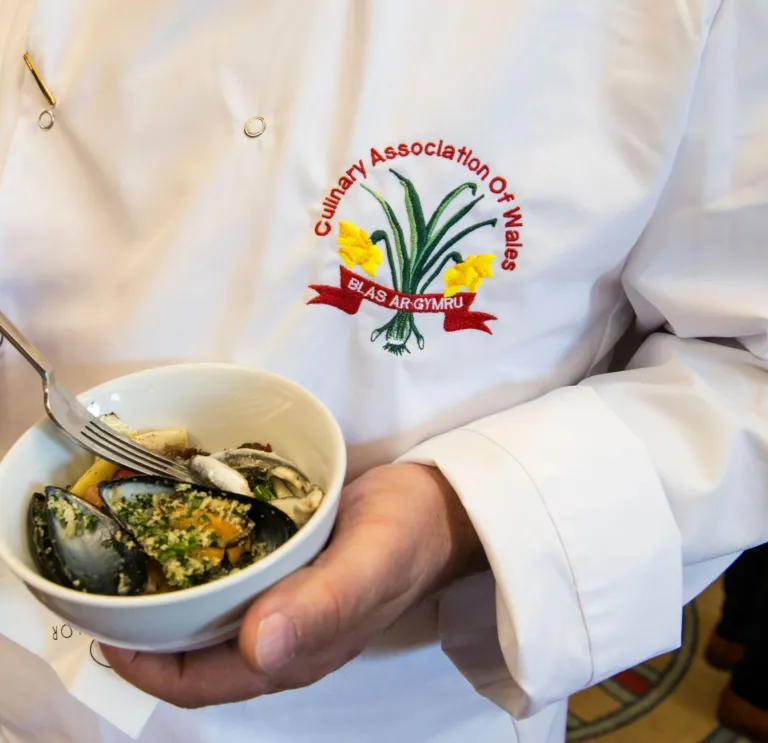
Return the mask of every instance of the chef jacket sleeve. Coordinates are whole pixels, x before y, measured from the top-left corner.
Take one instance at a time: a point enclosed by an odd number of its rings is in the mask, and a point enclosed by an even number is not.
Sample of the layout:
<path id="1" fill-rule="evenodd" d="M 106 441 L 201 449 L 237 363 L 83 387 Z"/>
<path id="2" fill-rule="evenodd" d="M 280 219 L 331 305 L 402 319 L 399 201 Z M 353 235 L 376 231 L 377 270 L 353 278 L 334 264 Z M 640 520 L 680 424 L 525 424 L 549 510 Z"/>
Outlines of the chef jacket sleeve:
<path id="1" fill-rule="evenodd" d="M 441 598 L 441 636 L 446 653 L 477 690 L 520 719 L 680 644 L 682 606 L 719 576 L 742 550 L 768 541 L 768 58 L 763 47 L 768 34 L 768 8 L 763 0 L 726 0 L 714 23 L 702 58 L 686 131 L 656 211 L 624 267 L 623 287 L 647 339 L 625 369 L 592 377 L 425 442 L 401 459 L 437 465 L 452 483 L 472 519 L 490 560 L 491 574 L 452 586 Z"/>

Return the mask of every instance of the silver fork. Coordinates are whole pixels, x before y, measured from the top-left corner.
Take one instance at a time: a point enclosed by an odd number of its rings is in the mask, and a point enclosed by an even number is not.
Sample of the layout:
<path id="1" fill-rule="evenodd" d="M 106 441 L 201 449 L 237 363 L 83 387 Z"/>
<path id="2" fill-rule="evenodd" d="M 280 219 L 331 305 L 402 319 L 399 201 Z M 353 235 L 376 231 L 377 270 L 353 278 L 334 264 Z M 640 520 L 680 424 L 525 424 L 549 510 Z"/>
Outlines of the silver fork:
<path id="1" fill-rule="evenodd" d="M 0 331 L 31 364 L 43 380 L 45 409 L 51 420 L 77 443 L 97 456 L 118 466 L 142 474 L 163 476 L 190 483 L 197 484 L 197 480 L 186 467 L 174 461 L 148 450 L 104 423 L 94 415 L 67 390 L 56 381 L 51 365 L 41 352 L 31 343 L 24 336 L 4 314 L 0 311 Z"/>

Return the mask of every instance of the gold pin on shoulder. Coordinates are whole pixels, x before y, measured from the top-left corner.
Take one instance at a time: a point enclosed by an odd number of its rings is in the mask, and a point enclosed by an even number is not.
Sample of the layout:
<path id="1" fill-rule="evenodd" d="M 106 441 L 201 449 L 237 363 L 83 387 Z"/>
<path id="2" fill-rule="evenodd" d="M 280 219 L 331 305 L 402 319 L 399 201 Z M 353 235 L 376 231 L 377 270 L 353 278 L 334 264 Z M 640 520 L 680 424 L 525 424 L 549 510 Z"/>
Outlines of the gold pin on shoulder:
<path id="1" fill-rule="evenodd" d="M 43 80 L 34 63 L 28 53 L 24 53 L 24 60 L 35 79 L 41 91 L 46 98 L 49 104 L 53 107 L 55 107 L 57 102 L 55 98 Z"/>
<path id="2" fill-rule="evenodd" d="M 38 119 L 38 124 L 41 129 L 48 130 L 52 128 L 55 122 L 53 110 L 56 106 L 57 102 L 55 97 L 45 83 L 31 58 L 28 53 L 24 53 L 24 61 L 32 74 L 38 86 L 51 107 L 51 109 L 42 112 Z"/>

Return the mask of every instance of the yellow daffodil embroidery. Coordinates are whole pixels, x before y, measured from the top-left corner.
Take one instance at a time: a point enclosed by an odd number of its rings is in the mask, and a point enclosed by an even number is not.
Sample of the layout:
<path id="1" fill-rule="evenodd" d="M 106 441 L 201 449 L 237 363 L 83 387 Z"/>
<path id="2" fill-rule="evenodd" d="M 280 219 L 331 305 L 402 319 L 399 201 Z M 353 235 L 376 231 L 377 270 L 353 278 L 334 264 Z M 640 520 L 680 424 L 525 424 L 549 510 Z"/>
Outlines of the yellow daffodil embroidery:
<path id="1" fill-rule="evenodd" d="M 478 256 L 469 256 L 462 262 L 449 269 L 444 276 L 446 287 L 443 295 L 450 298 L 460 292 L 463 286 L 471 293 L 476 293 L 484 278 L 493 278 L 491 265 L 496 256 L 491 254 L 482 254 Z"/>
<path id="2" fill-rule="evenodd" d="M 339 248 L 338 252 L 346 266 L 350 268 L 357 266 L 371 276 L 375 276 L 378 268 L 383 260 L 382 251 L 374 244 L 366 231 L 350 222 L 341 221 L 339 228 Z"/>

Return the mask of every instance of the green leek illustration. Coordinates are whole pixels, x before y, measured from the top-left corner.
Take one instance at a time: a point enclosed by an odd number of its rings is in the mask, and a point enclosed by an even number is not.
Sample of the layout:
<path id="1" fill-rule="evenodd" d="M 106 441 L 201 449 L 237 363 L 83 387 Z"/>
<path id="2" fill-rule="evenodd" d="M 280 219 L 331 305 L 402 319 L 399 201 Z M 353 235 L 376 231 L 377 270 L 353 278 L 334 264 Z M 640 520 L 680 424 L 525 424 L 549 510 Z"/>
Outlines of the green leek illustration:
<path id="1" fill-rule="evenodd" d="M 470 182 L 463 183 L 446 195 L 428 221 L 425 218 L 420 197 L 412 182 L 395 171 L 390 170 L 403 187 L 409 232 L 408 240 L 392 206 L 381 196 L 365 184 L 361 186 L 376 199 L 383 211 L 390 231 L 379 229 L 369 235 L 362 229 L 348 222 L 342 223 L 339 236 L 339 253 L 348 267 L 359 266 L 372 276 L 384 259 L 379 245 L 383 244 L 392 278 L 392 286 L 395 291 L 407 295 L 422 295 L 444 273 L 445 288 L 442 295 L 449 297 L 458 293 L 463 287 L 472 293 L 476 292 L 483 279 L 492 277 L 491 264 L 495 257 L 491 254 L 464 257 L 456 248 L 457 244 L 476 231 L 487 226 L 495 227 L 498 219 L 490 219 L 468 226 L 449 236 L 485 196 L 477 196 L 477 184 Z M 407 345 L 413 335 L 419 348 L 424 349 L 424 338 L 417 327 L 413 311 L 399 309 L 389 321 L 371 334 L 373 343 L 384 333 L 386 351 L 396 355 L 411 353 Z M 466 190 L 474 198 L 449 216 L 448 209 Z"/>

